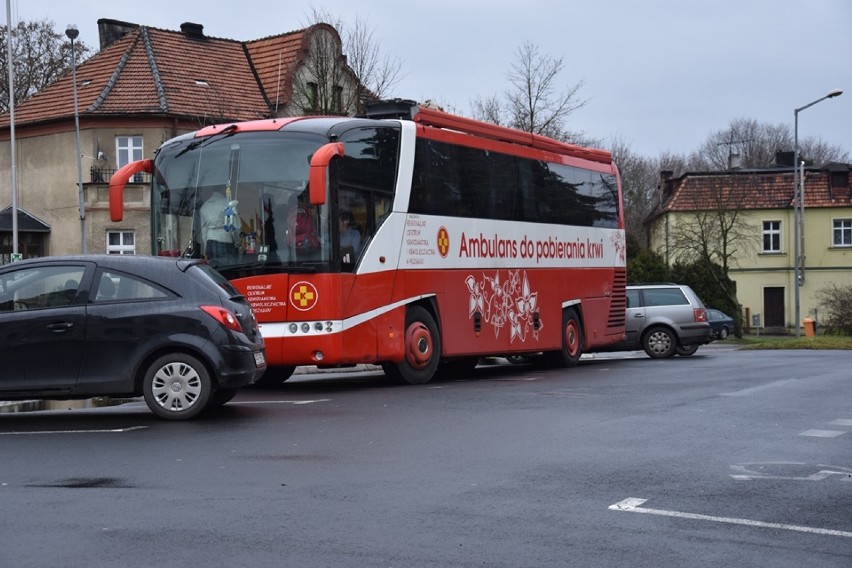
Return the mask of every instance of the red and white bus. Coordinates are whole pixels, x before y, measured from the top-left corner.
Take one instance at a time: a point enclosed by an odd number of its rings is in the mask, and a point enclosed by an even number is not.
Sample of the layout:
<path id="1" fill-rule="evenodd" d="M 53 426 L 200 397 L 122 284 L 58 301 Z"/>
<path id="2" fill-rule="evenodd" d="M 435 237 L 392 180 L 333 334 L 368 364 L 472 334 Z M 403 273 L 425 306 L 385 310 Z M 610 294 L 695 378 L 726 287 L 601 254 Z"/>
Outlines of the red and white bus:
<path id="1" fill-rule="evenodd" d="M 412 384 L 426 383 L 443 370 L 473 368 L 480 357 L 540 354 L 556 365 L 575 366 L 583 352 L 597 350 L 622 339 L 625 331 L 625 242 L 619 174 L 609 152 L 589 149 L 395 100 L 372 105 L 366 117 L 293 117 L 211 126 L 164 142 L 153 160 L 134 161 L 117 172 L 110 182 L 111 220 L 122 220 L 124 183 L 140 172 L 153 173 L 151 201 L 153 255 L 204 257 L 242 291 L 252 303 L 265 339 L 269 366 L 265 383 L 284 382 L 298 365 L 337 366 L 379 363 L 390 377 Z"/>

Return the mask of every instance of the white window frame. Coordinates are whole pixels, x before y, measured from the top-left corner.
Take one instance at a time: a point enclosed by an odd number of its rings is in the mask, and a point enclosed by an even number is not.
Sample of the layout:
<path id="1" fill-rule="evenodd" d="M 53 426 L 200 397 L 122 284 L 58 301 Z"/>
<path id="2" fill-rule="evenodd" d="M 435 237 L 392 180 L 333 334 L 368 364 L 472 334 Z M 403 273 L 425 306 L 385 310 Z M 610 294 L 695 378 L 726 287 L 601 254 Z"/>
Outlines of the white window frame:
<path id="1" fill-rule="evenodd" d="M 834 219 L 832 227 L 832 247 L 852 247 L 852 219 L 845 218 L 847 219 Z"/>
<path id="2" fill-rule="evenodd" d="M 116 167 L 120 168 L 134 161 L 143 159 L 144 153 L 144 144 L 142 135 L 117 135 L 115 139 L 116 145 Z M 144 174 L 136 174 L 130 181 L 134 183 L 144 183 Z"/>
<path id="3" fill-rule="evenodd" d="M 107 254 L 111 254 L 136 255 L 136 237 L 135 230 L 129 230 L 123 229 L 121 230 L 107 230 L 106 235 L 106 250 Z M 110 235 L 118 235 L 119 245 L 110 245 Z M 130 234 L 132 243 L 130 244 L 126 244 L 126 237 Z"/>
<path id="4" fill-rule="evenodd" d="M 782 252 L 781 243 L 781 232 L 782 222 L 779 220 L 762 221 L 762 253 L 778 253 Z M 766 248 L 766 239 L 767 235 L 770 239 L 770 244 L 777 244 L 777 248 L 774 247 Z"/>

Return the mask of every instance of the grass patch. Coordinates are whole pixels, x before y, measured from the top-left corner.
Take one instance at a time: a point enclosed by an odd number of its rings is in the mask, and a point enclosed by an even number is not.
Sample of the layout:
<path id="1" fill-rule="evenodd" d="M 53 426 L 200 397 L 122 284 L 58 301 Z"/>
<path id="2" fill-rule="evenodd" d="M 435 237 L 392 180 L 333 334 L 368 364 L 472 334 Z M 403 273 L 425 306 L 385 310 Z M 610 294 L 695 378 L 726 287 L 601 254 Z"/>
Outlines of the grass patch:
<path id="1" fill-rule="evenodd" d="M 740 339 L 734 338 L 725 339 L 724 343 L 735 344 L 746 350 L 769 349 L 790 349 L 833 350 L 852 350 L 852 337 L 842 336 L 826 336 L 822 335 L 817 337 L 771 336 L 746 336 Z"/>

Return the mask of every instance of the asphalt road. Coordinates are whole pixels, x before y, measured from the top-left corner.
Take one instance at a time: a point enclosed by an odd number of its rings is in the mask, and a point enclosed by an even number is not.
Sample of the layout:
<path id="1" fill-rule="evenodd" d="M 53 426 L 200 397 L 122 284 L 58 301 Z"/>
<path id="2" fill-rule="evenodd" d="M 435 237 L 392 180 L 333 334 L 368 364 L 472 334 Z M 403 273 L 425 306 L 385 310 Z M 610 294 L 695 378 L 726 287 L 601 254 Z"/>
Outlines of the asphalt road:
<path id="1" fill-rule="evenodd" d="M 393 386 L 375 372 L 299 376 L 277 390 L 247 390 L 214 416 L 187 423 L 160 422 L 138 402 L 110 408 L 0 415 L 0 567 L 126 567 L 217 566 L 378 567 L 706 566 L 845 567 L 852 566 L 852 379 L 847 351 L 739 351 L 712 346 L 691 357 L 657 361 L 641 355 L 614 354 L 583 361 L 578 368 L 558 371 L 506 365 L 481 366 L 466 377 L 420 386 Z"/>

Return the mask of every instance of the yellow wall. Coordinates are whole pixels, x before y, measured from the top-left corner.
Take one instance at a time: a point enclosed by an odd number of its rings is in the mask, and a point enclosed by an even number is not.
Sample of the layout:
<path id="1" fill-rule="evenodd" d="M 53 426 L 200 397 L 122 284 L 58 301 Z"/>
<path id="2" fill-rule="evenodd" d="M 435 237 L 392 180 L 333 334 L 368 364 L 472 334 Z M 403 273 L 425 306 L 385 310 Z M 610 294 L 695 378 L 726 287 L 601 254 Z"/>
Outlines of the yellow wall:
<path id="1" fill-rule="evenodd" d="M 744 310 L 748 309 L 750 315 L 761 314 L 761 326 L 766 322 L 766 307 L 764 303 L 764 292 L 767 287 L 779 287 L 784 289 L 784 320 L 788 328 L 793 329 L 795 317 L 794 219 L 792 209 L 748 210 L 740 213 L 756 237 L 756 247 L 744 242 L 740 242 L 740 253 L 731 261 L 729 277 L 736 282 L 738 298 Z M 839 219 L 852 219 L 852 207 L 806 208 L 804 214 L 805 254 L 806 258 L 803 284 L 799 290 L 800 319 L 814 316 L 814 310 L 818 310 L 817 292 L 831 283 L 839 285 L 852 285 L 852 247 L 833 247 L 833 221 Z M 693 214 L 677 212 L 659 216 L 649 228 L 650 246 L 672 265 L 676 260 L 671 236 L 678 223 L 688 222 Z M 764 221 L 781 221 L 781 253 L 762 253 L 762 233 Z"/>

